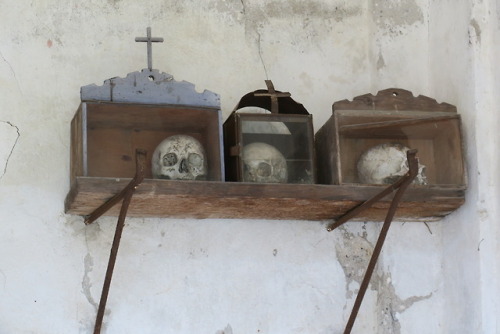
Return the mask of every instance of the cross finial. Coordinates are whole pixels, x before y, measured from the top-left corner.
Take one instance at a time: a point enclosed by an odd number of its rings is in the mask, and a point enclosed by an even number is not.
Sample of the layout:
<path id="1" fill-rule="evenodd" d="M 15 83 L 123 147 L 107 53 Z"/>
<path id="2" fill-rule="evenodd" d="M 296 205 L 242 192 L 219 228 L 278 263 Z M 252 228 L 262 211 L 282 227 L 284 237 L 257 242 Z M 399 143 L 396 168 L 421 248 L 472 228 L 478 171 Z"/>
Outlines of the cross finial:
<path id="1" fill-rule="evenodd" d="M 151 37 L 151 28 L 147 26 L 147 37 L 136 37 L 135 40 L 137 42 L 146 42 L 147 44 L 148 69 L 151 71 L 152 69 L 152 43 L 155 42 L 163 42 L 164 40 L 163 38 L 157 37 Z"/>
<path id="2" fill-rule="evenodd" d="M 269 96 L 271 99 L 271 113 L 278 113 L 279 111 L 278 102 L 278 98 L 281 97 L 289 97 L 292 95 L 291 94 L 287 92 L 283 93 L 277 92 L 276 91 L 273 84 L 271 80 L 265 80 L 266 85 L 268 89 L 268 92 L 264 93 L 256 93 L 253 95 L 258 96 Z"/>

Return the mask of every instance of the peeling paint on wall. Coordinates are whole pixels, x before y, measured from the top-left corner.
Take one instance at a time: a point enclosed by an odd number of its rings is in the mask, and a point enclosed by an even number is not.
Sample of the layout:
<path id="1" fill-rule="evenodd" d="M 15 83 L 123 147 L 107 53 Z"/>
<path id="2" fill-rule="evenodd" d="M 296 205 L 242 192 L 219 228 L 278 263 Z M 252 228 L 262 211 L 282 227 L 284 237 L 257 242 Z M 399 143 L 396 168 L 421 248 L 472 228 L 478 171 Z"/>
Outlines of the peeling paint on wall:
<path id="1" fill-rule="evenodd" d="M 98 305 L 92 295 L 91 289 L 93 285 L 91 279 L 90 274 L 93 270 L 94 260 L 90 250 L 89 242 L 95 241 L 102 237 L 102 232 L 100 227 L 98 223 L 95 223 L 85 227 L 82 231 L 84 232 L 85 236 L 85 242 L 87 250 L 84 260 L 84 272 L 81 285 L 82 287 L 82 292 L 86 299 L 93 307 L 97 312 Z"/>
<path id="2" fill-rule="evenodd" d="M 384 0 L 373 0 L 373 14 L 375 23 L 382 29 L 394 34 L 399 34 L 400 32 L 398 29 L 405 26 L 409 26 L 420 23 L 424 23 L 424 15 L 421 7 L 417 4 L 415 0 L 388 1 Z"/>
<path id="3" fill-rule="evenodd" d="M 470 23 L 469 32 L 469 43 L 470 45 L 475 44 L 480 44 L 481 42 L 481 29 L 476 19 L 472 19 Z"/>
<path id="4" fill-rule="evenodd" d="M 233 332 L 231 326 L 228 324 L 224 330 L 220 330 L 215 333 L 216 334 L 233 334 Z"/>
<path id="5" fill-rule="evenodd" d="M 84 273 L 82 281 L 82 292 L 87 300 L 95 309 L 97 312 L 98 305 L 95 301 L 91 293 L 91 288 L 93 284 L 92 284 L 90 279 L 89 274 L 93 269 L 93 258 L 90 253 L 87 253 L 87 254 L 84 259 Z"/>
<path id="6" fill-rule="evenodd" d="M 335 1 L 328 4 L 323 1 L 309 1 L 305 2 L 300 0 L 276 1 L 278 0 L 259 2 L 255 2 L 249 3 L 245 0 L 235 1 L 227 2 L 229 1 L 222 2 L 218 0 L 213 0 L 207 3 L 207 7 L 219 14 L 224 13 L 238 13 L 248 15 L 247 19 L 249 19 L 256 23 L 261 23 L 267 20 L 276 18 L 289 20 L 290 18 L 297 17 L 302 18 L 304 17 L 326 19 L 333 19 L 338 22 L 350 17 L 360 15 L 362 11 L 361 7 L 356 5 L 347 5 L 342 1 Z"/>
<path id="7" fill-rule="evenodd" d="M 377 62 L 377 70 L 378 70 L 382 69 L 385 65 L 385 62 L 381 51 L 379 49 L 379 56 Z"/>
<path id="8" fill-rule="evenodd" d="M 301 26 L 298 36 L 301 43 L 306 43 L 311 40 L 318 39 L 322 40 L 327 37 L 324 31 L 331 31 L 335 25 L 335 22 L 342 22 L 351 18 L 364 15 L 364 9 L 358 5 L 347 5 L 341 2 L 329 4 L 318 1 L 308 1 L 306 2 L 298 0 L 288 1 L 270 1 L 259 4 L 250 4 L 241 0 L 242 7 L 241 12 L 244 21 L 247 38 L 256 39 L 256 34 L 261 32 L 268 27 L 281 21 L 291 21 L 295 25 Z M 286 31 L 280 31 L 280 34 L 287 33 Z M 331 43 L 330 39 L 327 43 Z"/>
<path id="9" fill-rule="evenodd" d="M 328 5 L 320 1 L 309 1 L 305 2 L 300 0 L 293 0 L 289 1 L 267 1 L 262 5 L 255 6 L 254 8 L 259 10 L 261 15 L 264 17 L 275 18 L 284 18 L 288 20 L 292 17 L 306 17 L 326 19 L 333 19 L 337 21 L 342 21 L 346 18 L 360 14 L 361 10 L 359 6 L 349 6 L 340 3 Z"/>
<path id="10" fill-rule="evenodd" d="M 431 298 L 433 294 L 432 292 L 424 296 L 413 296 L 402 300 L 396 293 L 390 273 L 382 273 L 372 277 L 372 289 L 377 290 L 377 305 L 378 315 L 377 313 L 379 332 L 381 333 L 394 334 L 401 334 L 401 325 L 398 318 L 398 315 L 404 312 L 414 304 L 417 302 Z"/>
<path id="11" fill-rule="evenodd" d="M 358 290 L 353 291 L 351 284 L 355 282 L 359 284 L 355 287 L 357 289 L 363 278 L 371 256 L 373 252 L 373 246 L 366 238 L 366 231 L 364 231 L 362 235 L 355 235 L 354 233 L 350 232 L 344 227 L 339 228 L 342 232 L 342 244 L 336 244 L 336 250 L 337 258 L 344 271 L 346 279 L 346 298 L 352 298 Z"/>
<path id="12" fill-rule="evenodd" d="M 384 272 L 379 268 L 378 272 L 374 272 L 369 285 L 370 289 L 377 292 L 377 320 L 379 333 L 390 334 L 401 334 L 401 325 L 399 321 L 398 316 L 417 302 L 431 298 L 433 294 L 432 292 L 424 296 L 414 296 L 404 299 L 400 298 L 396 293 L 395 287 L 393 284 L 390 272 Z M 351 299 L 356 297 L 358 292 L 358 288 L 363 279 L 374 248 L 373 244 L 367 240 L 367 234 L 365 230 L 361 233 L 356 233 L 350 232 L 346 227 L 340 227 L 342 234 L 342 243 L 336 245 L 336 250 L 337 258 L 344 271 L 346 279 L 346 298 Z"/>

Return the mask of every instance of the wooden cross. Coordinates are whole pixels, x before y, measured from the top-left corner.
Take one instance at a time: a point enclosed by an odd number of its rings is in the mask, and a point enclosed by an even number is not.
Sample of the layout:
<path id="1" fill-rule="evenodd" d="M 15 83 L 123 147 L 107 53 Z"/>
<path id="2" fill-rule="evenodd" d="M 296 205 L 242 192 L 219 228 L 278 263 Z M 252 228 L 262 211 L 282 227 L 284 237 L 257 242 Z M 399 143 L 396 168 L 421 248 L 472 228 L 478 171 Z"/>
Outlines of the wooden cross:
<path id="1" fill-rule="evenodd" d="M 151 28 L 147 26 L 147 37 L 136 37 L 135 40 L 137 42 L 146 42 L 147 44 L 148 69 L 151 71 L 152 69 L 152 43 L 155 42 L 163 42 L 164 40 L 163 38 L 157 37 L 151 37 Z"/>
<path id="2" fill-rule="evenodd" d="M 276 114 L 279 112 L 278 102 L 278 98 L 281 97 L 289 97 L 292 95 L 291 94 L 287 92 L 283 93 L 277 92 L 276 91 L 271 80 L 265 80 L 266 85 L 268 89 L 268 92 L 264 93 L 255 93 L 254 96 L 269 96 L 271 99 L 271 113 Z"/>

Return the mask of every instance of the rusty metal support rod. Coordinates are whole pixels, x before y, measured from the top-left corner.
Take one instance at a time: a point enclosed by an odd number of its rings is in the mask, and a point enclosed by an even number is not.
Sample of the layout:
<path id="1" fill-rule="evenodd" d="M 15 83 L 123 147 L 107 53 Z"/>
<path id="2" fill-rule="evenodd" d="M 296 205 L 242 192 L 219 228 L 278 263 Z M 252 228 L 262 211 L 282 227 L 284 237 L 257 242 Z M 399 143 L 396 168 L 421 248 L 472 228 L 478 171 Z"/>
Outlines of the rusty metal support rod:
<path id="1" fill-rule="evenodd" d="M 100 300 L 94 329 L 94 334 L 100 334 L 103 319 L 108 295 L 119 246 L 126 216 L 134 191 L 144 178 L 146 151 L 139 149 L 136 152 L 136 174 L 129 184 L 120 193 L 98 208 L 89 216 L 92 217 L 93 221 L 103 214 L 119 201 L 123 199 L 111 250 Z"/>
<path id="2" fill-rule="evenodd" d="M 119 245 L 120 242 L 127 210 L 130 203 L 133 192 L 129 190 L 125 195 L 120 212 L 114 237 L 109 260 L 102 291 L 97 314 L 96 319 L 94 330 L 94 334 L 99 334 L 101 330 L 105 309 L 109 292 L 110 286 L 118 251 Z"/>
<path id="3" fill-rule="evenodd" d="M 405 175 L 392 186 L 381 192 L 381 195 L 389 189 L 397 189 L 397 191 L 393 198 L 387 214 L 378 239 L 371 258 L 366 271 L 347 324 L 344 331 L 344 334 L 350 334 L 358 313 L 365 294 L 372 276 L 374 269 L 379 257 L 389 229 L 399 203 L 406 189 L 411 183 L 418 173 L 418 161 L 415 156 L 416 156 L 417 150 L 409 150 L 407 153 L 407 157 L 409 165 L 409 172 Z M 362 205 L 360 210 L 357 210 L 357 214 L 371 205 L 375 202 L 371 199 L 369 205 Z M 386 196 L 387 194 L 380 196 L 380 194 L 374 197 L 380 199 Z M 353 216 L 350 212 L 345 215 L 352 218 Z M 342 216 L 344 223 L 347 219 Z"/>
<path id="4" fill-rule="evenodd" d="M 92 213 L 85 217 L 84 223 L 88 225 L 92 223 L 105 213 L 124 198 L 127 193 L 134 190 L 141 183 L 144 178 L 145 166 L 145 159 L 147 154 L 146 150 L 138 149 L 136 151 L 136 174 L 129 184 L 120 192 L 111 198 L 93 211 Z"/>
<path id="5" fill-rule="evenodd" d="M 326 227 L 329 232 L 339 227 L 345 223 L 349 220 L 353 218 L 366 209 L 370 207 L 375 203 L 396 190 L 401 187 L 406 178 L 402 177 L 393 184 L 390 185 L 382 191 L 368 200 L 357 206 L 352 209 L 336 220 L 336 221 L 331 223 Z"/>

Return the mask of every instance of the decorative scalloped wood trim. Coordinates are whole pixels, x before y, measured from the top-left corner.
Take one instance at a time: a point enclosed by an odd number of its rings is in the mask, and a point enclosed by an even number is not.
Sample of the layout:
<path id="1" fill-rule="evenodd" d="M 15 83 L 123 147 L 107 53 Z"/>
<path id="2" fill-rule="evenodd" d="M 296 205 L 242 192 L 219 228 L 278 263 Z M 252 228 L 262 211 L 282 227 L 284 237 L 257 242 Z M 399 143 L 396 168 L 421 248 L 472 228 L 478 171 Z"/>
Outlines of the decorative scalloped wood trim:
<path id="1" fill-rule="evenodd" d="M 358 96 L 351 101 L 345 100 L 338 101 L 333 104 L 333 110 L 399 110 L 412 111 L 410 110 L 420 111 L 457 112 L 456 106 L 446 103 L 438 103 L 436 100 L 426 96 L 420 95 L 415 97 L 411 91 L 397 88 L 391 88 L 379 91 L 376 96 L 370 93 Z"/>

